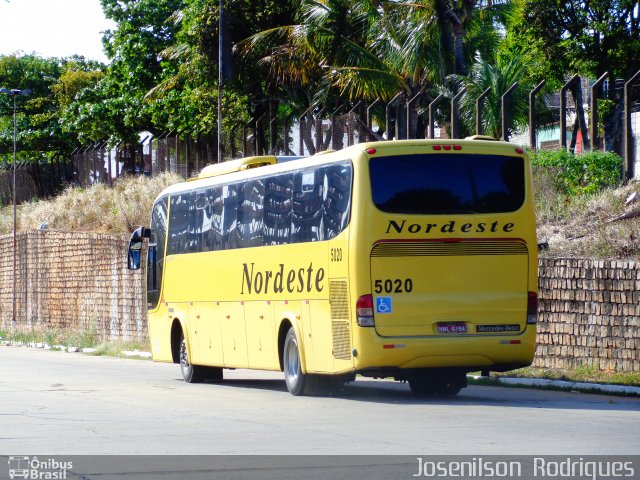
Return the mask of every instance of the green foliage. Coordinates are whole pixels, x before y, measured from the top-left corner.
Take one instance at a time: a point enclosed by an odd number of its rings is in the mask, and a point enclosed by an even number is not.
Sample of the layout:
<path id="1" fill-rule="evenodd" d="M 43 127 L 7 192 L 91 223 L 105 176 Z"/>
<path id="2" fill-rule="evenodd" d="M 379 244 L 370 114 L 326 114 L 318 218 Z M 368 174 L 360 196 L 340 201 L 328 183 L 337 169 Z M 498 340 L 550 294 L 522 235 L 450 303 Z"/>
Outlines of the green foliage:
<path id="1" fill-rule="evenodd" d="M 597 78 L 606 71 L 611 72 L 611 78 L 627 78 L 635 72 L 640 64 L 639 14 L 636 0 L 602 0 L 595 2 L 584 2 L 580 0 L 515 0 L 520 12 L 520 21 L 510 31 L 521 47 L 537 53 L 537 65 L 544 78 L 561 81 L 567 71 Z"/>
<path id="2" fill-rule="evenodd" d="M 67 69 L 58 79 L 57 83 L 51 87 L 59 107 L 63 109 L 67 107 L 74 102 L 80 92 L 87 88 L 95 86 L 100 79 L 104 77 L 104 73 L 100 70 L 88 71 L 72 69 Z"/>
<path id="3" fill-rule="evenodd" d="M 42 344 L 57 348 L 76 347 L 80 349 L 89 348 L 95 349 L 88 355 L 97 356 L 123 356 L 123 351 L 149 351 L 149 343 L 147 339 L 127 341 L 101 341 L 96 326 L 83 327 L 79 326 L 71 329 L 33 328 L 23 328 L 13 332 L 5 330 L 0 330 L 0 339 L 25 345 Z"/>
<path id="4" fill-rule="evenodd" d="M 67 154 L 77 146 L 77 138 L 62 126 L 60 119 L 65 108 L 80 91 L 101 75 L 101 65 L 94 61 L 86 61 L 81 57 L 76 56 L 64 59 L 38 57 L 34 55 L 0 55 L 0 87 L 33 90 L 29 96 L 16 96 L 18 160 L 31 162 L 44 161 Z M 13 146 L 13 99 L 7 95 L 0 95 L 0 161 L 11 161 Z"/>
<path id="5" fill-rule="evenodd" d="M 63 341 L 63 345 L 68 346 L 72 346 L 80 348 L 90 348 L 95 347 L 99 344 L 100 340 L 96 326 L 92 326 L 87 328 L 79 328 L 74 331 L 68 332 Z"/>
<path id="6" fill-rule="evenodd" d="M 613 384 L 633 386 L 640 386 L 640 374 L 636 372 L 614 372 L 598 370 L 594 365 L 585 365 L 583 364 L 574 369 L 549 369 L 532 367 L 528 367 L 504 373 L 494 373 L 493 376 L 498 377 L 537 378 L 545 378 L 553 380 L 561 380 L 575 382 L 587 382 L 603 384 Z"/>
<path id="7" fill-rule="evenodd" d="M 522 127 L 528 124 L 528 92 L 532 86 L 532 81 L 527 75 L 526 65 L 521 55 L 515 55 L 508 57 L 498 57 L 496 64 L 491 64 L 478 57 L 468 76 L 453 75 L 450 77 L 454 82 L 465 88 L 467 92 L 463 97 L 461 103 L 461 117 L 468 133 L 475 132 L 476 100 L 485 90 L 489 89 L 488 96 L 484 99 L 481 121 L 485 134 L 498 138 L 502 138 L 502 111 L 501 100 L 503 95 L 514 83 L 518 82 L 518 87 L 511 93 L 508 105 L 509 116 L 511 123 L 510 128 Z M 538 109 L 542 110 L 544 106 L 540 105 Z"/>
<path id="8" fill-rule="evenodd" d="M 558 150 L 544 150 L 530 153 L 532 165 L 536 167 L 542 167 L 551 171 L 555 176 L 555 186 L 563 193 L 574 196 L 596 193 L 607 187 L 620 185 L 623 159 L 615 153 L 607 152 L 588 152 L 578 155 L 560 149 Z"/>
<path id="9" fill-rule="evenodd" d="M 473 131 L 474 106 L 469 100 L 489 86 L 492 92 L 486 103 L 484 123 L 487 133 L 500 137 L 499 96 L 516 80 L 520 85 L 509 102 L 515 127 L 526 123 L 526 91 L 543 77 L 556 89 L 570 71 L 593 77 L 609 69 L 612 78 L 625 77 L 640 64 L 639 17 L 636 0 L 605 0 L 598 2 L 543 0 L 514 0 L 507 2 L 479 2 L 472 0 L 396 0 L 389 2 L 350 0 L 239 0 L 227 2 L 224 45 L 235 44 L 234 54 L 225 64 L 233 63 L 234 76 L 225 75 L 223 99 L 224 138 L 238 125 L 271 111 L 279 116 L 299 114 L 315 102 L 332 112 L 339 106 L 363 100 L 390 99 L 402 90 L 409 97 L 421 92 L 424 96 L 413 107 L 420 111 L 439 93 L 461 85 L 469 89 L 462 110 L 467 131 Z M 79 145 L 105 139 L 135 143 L 143 130 L 156 134 L 169 132 L 214 138 L 217 129 L 219 2 L 215 0 L 100 0 L 104 13 L 116 26 L 104 34 L 103 43 L 111 64 L 105 66 L 76 57 L 65 59 L 44 59 L 32 55 L 0 57 L 0 87 L 31 88 L 34 95 L 19 100 L 18 129 L 20 159 L 33 159 L 67 154 Z M 12 151 L 11 99 L 0 94 L 0 161 Z M 413 132 L 423 131 L 423 118 L 414 114 Z M 609 118 L 610 108 L 599 118 Z M 600 107 L 611 107 L 602 99 Z"/>

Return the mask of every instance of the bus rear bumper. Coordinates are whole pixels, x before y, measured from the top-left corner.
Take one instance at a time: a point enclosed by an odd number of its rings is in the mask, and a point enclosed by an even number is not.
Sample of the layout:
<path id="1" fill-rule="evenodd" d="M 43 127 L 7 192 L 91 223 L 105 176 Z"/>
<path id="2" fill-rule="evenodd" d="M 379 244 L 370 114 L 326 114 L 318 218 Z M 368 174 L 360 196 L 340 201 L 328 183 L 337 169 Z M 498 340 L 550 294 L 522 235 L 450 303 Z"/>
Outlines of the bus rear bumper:
<path id="1" fill-rule="evenodd" d="M 368 372 L 425 369 L 447 369 L 451 368 L 469 371 L 483 370 L 506 371 L 527 366 L 532 363 L 535 352 L 535 328 L 529 328 L 520 335 L 501 335 L 446 337 L 380 337 L 372 331 L 357 332 L 367 336 L 362 342 L 354 342 L 354 367 L 357 372 L 366 376 Z"/>

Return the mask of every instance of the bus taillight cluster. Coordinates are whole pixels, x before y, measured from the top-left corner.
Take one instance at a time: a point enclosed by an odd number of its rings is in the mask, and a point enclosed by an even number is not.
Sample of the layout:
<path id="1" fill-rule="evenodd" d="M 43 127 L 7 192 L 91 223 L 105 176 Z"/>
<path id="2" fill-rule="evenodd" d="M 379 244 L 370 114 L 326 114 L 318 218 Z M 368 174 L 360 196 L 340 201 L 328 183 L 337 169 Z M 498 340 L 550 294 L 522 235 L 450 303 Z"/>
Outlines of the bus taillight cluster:
<path id="1" fill-rule="evenodd" d="M 357 322 L 359 326 L 366 327 L 370 327 L 374 326 L 373 303 L 373 299 L 371 294 L 361 295 L 357 301 L 356 306 L 356 312 Z"/>

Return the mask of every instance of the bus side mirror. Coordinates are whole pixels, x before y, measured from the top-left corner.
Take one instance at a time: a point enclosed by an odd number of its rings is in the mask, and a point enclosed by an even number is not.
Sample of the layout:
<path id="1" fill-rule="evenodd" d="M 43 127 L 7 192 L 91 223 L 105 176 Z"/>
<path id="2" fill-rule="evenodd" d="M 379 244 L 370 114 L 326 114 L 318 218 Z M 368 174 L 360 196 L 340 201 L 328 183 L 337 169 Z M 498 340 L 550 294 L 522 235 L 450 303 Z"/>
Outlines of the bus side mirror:
<path id="1" fill-rule="evenodd" d="M 151 237 L 151 230 L 144 227 L 140 227 L 132 233 L 129 244 L 128 253 L 128 270 L 136 270 L 140 269 L 141 263 L 141 256 L 144 239 Z"/>

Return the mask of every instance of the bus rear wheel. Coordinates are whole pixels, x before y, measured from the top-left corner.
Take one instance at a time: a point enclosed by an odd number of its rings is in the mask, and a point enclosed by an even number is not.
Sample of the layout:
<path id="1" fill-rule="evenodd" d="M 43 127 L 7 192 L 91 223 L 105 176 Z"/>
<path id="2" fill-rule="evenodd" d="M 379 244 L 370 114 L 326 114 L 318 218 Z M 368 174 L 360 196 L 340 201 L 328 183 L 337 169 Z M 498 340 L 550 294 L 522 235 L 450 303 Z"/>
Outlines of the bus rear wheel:
<path id="1" fill-rule="evenodd" d="M 435 396 L 456 396 L 462 388 L 466 387 L 466 373 L 460 373 L 438 374 L 432 375 L 424 373 L 414 375 L 409 378 L 409 385 L 413 394 L 420 397 Z"/>
<path id="2" fill-rule="evenodd" d="M 220 367 L 216 367 L 200 366 L 191 364 L 188 355 L 186 339 L 182 336 L 180 343 L 179 357 L 182 375 L 184 380 L 188 383 L 198 383 L 206 380 L 221 381 L 223 378 L 223 369 Z"/>
<path id="3" fill-rule="evenodd" d="M 307 375 L 303 373 L 301 367 L 300 350 L 293 326 L 288 331 L 284 342 L 283 361 L 285 380 L 288 391 L 295 396 L 303 395 L 305 392 L 305 386 L 307 379 Z"/>
<path id="4" fill-rule="evenodd" d="M 301 369 L 300 348 L 293 326 L 288 332 L 284 342 L 283 361 L 285 380 L 288 391 L 295 396 L 304 395 L 314 396 L 327 394 L 334 390 L 340 384 L 344 384 L 344 379 L 341 377 L 335 377 L 327 375 L 309 374 L 304 374 Z"/>

